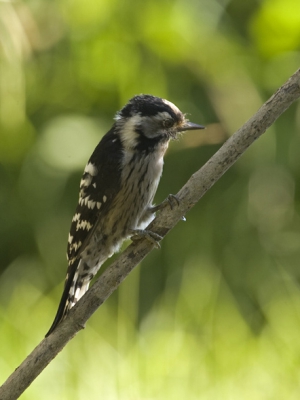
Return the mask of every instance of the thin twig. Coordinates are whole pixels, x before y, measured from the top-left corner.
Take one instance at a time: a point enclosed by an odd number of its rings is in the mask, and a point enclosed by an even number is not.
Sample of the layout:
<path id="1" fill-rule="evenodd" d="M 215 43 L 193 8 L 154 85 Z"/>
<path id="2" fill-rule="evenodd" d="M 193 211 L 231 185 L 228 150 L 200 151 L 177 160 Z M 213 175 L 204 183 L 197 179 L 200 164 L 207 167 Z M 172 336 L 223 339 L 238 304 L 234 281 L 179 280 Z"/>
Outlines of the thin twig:
<path id="1" fill-rule="evenodd" d="M 119 285 L 136 265 L 140 263 L 154 246 L 145 240 L 130 245 L 118 258 L 115 262 L 108 267 L 91 288 L 74 307 L 66 318 L 48 338 L 44 339 L 12 374 L 0 388 L 0 400 L 16 400 L 51 361 L 85 324 L 88 319 Z M 194 173 L 177 195 L 180 201 L 180 205 L 172 210 L 166 206 L 148 228 L 162 236 L 166 235 L 245 151 L 258 137 L 262 135 L 291 104 L 300 97 L 300 68 L 257 112 L 254 116 L 247 121 L 219 150 L 200 170 Z"/>

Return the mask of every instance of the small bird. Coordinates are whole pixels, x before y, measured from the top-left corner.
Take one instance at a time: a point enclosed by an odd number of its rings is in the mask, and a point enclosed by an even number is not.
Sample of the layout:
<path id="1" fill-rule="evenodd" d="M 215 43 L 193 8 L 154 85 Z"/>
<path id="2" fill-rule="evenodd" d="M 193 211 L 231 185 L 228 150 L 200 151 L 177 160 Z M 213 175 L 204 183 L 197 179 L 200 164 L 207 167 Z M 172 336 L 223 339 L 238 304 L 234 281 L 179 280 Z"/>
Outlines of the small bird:
<path id="1" fill-rule="evenodd" d="M 136 95 L 116 114 L 115 121 L 112 127 L 103 137 L 95 149 L 84 170 L 80 184 L 79 201 L 71 224 L 67 249 L 68 266 L 64 289 L 55 319 L 46 336 L 49 336 L 88 289 L 91 281 L 103 263 L 119 249 L 125 239 L 132 237 L 146 237 L 155 241 L 158 235 L 143 229 L 153 220 L 156 211 L 161 208 L 152 204 L 163 169 L 163 158 L 171 139 L 176 139 L 179 133 L 189 130 L 203 129 L 204 126 L 189 122 L 181 111 L 172 103 L 167 100 L 150 95 Z"/>

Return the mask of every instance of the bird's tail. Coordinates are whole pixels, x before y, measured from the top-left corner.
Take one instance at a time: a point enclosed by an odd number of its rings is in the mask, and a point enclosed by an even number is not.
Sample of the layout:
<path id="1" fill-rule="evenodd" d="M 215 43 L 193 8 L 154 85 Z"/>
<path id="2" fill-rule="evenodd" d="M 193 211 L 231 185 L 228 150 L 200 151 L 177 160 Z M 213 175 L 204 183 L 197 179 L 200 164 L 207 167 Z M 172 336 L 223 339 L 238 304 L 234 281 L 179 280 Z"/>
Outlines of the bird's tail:
<path id="1" fill-rule="evenodd" d="M 45 337 L 48 337 L 55 329 L 60 322 L 66 317 L 70 310 L 84 294 L 88 289 L 91 278 L 89 279 L 83 279 L 79 274 L 79 266 L 80 260 L 74 262 L 74 264 L 70 265 L 65 282 L 64 290 L 62 295 L 56 315 L 54 320 L 50 328 Z"/>

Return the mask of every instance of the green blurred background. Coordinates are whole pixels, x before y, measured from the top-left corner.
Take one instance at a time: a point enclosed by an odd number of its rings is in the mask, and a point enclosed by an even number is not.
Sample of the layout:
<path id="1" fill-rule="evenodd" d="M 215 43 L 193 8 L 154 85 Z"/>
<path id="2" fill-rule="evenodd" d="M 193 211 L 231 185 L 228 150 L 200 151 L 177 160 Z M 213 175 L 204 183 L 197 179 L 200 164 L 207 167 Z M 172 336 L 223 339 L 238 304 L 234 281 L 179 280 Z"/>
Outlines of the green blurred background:
<path id="1" fill-rule="evenodd" d="M 206 125 L 208 130 L 186 134 L 179 142 L 172 143 L 165 159 L 164 173 L 156 198 L 159 203 L 170 193 L 176 193 L 194 171 L 206 162 L 229 136 L 247 120 L 259 107 L 300 65 L 300 0 L 146 0 L 142 2 L 109 0 L 0 1 L 0 343 L 0 377 L 2 382 L 44 336 L 53 320 L 62 291 L 67 264 L 65 254 L 68 231 L 78 197 L 78 185 L 83 168 L 94 147 L 111 125 L 114 114 L 135 94 L 148 93 L 172 100 L 194 122 Z M 276 123 L 224 176 L 163 242 L 161 250 L 152 252 L 90 320 L 87 325 L 20 398 L 29 400 L 66 399 L 147 400 L 174 399 L 235 400 L 298 399 L 300 390 L 300 156 L 299 103 L 293 105 Z"/>

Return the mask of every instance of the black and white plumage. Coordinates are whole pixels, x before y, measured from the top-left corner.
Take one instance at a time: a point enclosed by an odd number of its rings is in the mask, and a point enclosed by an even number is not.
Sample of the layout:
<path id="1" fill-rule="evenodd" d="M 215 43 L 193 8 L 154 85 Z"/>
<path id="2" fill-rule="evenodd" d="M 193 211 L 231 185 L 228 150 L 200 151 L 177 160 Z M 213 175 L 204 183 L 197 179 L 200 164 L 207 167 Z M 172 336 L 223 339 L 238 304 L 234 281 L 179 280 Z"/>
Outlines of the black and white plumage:
<path id="1" fill-rule="evenodd" d="M 153 207 L 152 203 L 163 170 L 163 158 L 170 140 L 176 138 L 179 132 L 196 129 L 202 129 L 203 126 L 189 122 L 178 108 L 169 101 L 149 95 L 140 95 L 134 97 L 117 113 L 113 127 L 102 139 L 95 149 L 85 168 L 80 184 L 79 202 L 73 217 L 69 235 L 67 253 L 68 267 L 64 290 L 54 322 L 46 336 L 50 334 L 61 320 L 65 318 L 69 311 L 88 289 L 90 282 L 104 262 L 118 250 L 125 239 L 131 237 L 136 230 L 144 229 L 154 217 L 154 212 L 157 208 Z"/>

